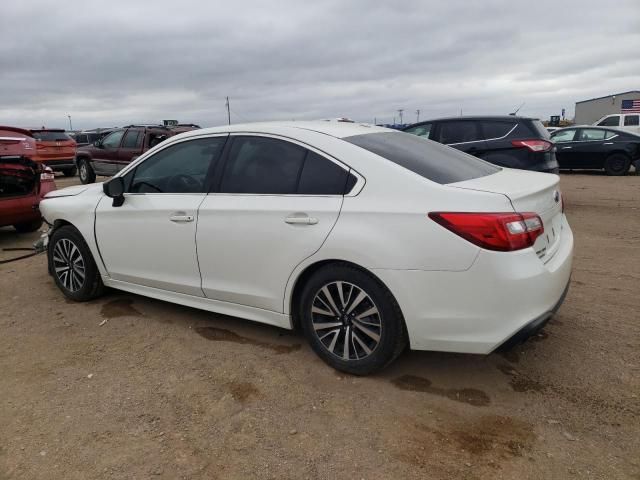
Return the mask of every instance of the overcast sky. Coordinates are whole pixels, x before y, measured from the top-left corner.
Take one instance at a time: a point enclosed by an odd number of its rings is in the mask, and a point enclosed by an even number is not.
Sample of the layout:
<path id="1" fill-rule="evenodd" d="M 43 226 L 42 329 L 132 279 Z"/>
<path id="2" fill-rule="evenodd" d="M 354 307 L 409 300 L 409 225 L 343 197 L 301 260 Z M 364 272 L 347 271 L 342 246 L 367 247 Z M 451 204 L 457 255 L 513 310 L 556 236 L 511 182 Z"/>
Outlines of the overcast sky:
<path id="1" fill-rule="evenodd" d="M 505 114 L 526 103 L 519 113 L 547 118 L 565 108 L 571 117 L 575 101 L 640 88 L 640 0 L 512 1 L 341 0 L 291 1 L 245 0 L 241 2 L 175 0 L 133 1 L 27 1 L 3 1 L 0 16 L 0 125 L 68 127 L 67 115 L 71 115 L 74 129 L 173 119 L 210 126 L 226 123 L 225 96 L 231 97 L 232 122 L 325 118 L 345 116 L 361 121 L 390 123 L 402 107 L 405 121 L 414 122 L 419 108 L 421 119 L 463 114 Z"/>

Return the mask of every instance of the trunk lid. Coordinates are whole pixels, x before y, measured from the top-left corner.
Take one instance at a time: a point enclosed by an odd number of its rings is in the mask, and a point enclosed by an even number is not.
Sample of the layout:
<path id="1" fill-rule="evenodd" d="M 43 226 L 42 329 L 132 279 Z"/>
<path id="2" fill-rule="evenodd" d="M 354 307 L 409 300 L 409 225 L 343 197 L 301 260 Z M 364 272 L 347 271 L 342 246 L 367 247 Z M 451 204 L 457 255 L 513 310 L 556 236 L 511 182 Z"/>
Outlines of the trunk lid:
<path id="1" fill-rule="evenodd" d="M 560 233 L 563 227 L 562 202 L 558 175 L 518 170 L 505 168 L 499 172 L 491 175 L 448 185 L 452 187 L 502 194 L 509 199 L 516 213 L 533 212 L 541 217 L 545 231 L 536 241 L 533 247 L 537 254 L 545 263 L 551 259 L 559 247 Z"/>
<path id="2" fill-rule="evenodd" d="M 23 157 L 13 156 L 8 156 L 4 157 L 0 156 L 0 200 L 18 197 L 30 196 L 38 193 L 40 184 L 40 171 L 38 165 L 30 160 Z"/>

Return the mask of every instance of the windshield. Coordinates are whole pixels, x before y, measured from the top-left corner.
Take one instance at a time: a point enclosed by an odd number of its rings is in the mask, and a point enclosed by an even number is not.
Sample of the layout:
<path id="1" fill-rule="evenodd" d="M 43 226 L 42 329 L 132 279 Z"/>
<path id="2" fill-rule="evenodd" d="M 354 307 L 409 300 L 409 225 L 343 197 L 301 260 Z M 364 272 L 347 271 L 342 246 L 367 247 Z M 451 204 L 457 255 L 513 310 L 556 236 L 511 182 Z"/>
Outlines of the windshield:
<path id="1" fill-rule="evenodd" d="M 63 131 L 32 131 L 33 136 L 36 140 L 47 141 L 66 141 L 72 139 Z"/>
<path id="2" fill-rule="evenodd" d="M 365 149 L 416 173 L 432 181 L 442 184 L 453 183 L 486 176 L 498 172 L 500 168 L 485 162 L 455 149 L 420 137 L 412 134 L 400 132 L 384 132 L 358 135 L 344 138 L 343 140 Z"/>

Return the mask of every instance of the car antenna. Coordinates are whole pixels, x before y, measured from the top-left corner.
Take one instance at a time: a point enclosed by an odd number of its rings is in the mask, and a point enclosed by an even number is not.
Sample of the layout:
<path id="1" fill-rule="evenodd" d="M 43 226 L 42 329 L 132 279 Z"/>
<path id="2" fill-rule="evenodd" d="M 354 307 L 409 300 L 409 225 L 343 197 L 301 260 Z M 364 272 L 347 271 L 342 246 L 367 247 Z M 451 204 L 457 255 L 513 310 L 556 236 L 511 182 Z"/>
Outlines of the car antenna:
<path id="1" fill-rule="evenodd" d="M 526 103 L 527 102 L 523 102 L 515 111 L 509 114 L 511 116 L 515 116 L 518 112 Z"/>

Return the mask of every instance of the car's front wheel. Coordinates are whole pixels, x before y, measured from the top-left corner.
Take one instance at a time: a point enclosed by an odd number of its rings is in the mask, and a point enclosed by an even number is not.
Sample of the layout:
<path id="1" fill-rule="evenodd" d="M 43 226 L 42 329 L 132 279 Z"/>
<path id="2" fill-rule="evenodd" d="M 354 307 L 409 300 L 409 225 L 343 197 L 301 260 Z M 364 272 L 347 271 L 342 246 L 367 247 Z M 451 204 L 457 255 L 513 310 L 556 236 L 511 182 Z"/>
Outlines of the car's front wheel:
<path id="1" fill-rule="evenodd" d="M 66 297 L 75 301 L 87 301 L 97 297 L 102 294 L 104 287 L 98 270 L 89 248 L 78 230 L 68 224 L 55 229 L 50 238 L 48 249 L 48 256 L 49 270 L 52 274 L 56 284 Z"/>
<path id="2" fill-rule="evenodd" d="M 78 166 L 79 176 L 81 183 L 86 184 L 95 182 L 96 177 L 95 173 L 92 168 L 89 161 L 85 158 L 80 158 L 77 162 Z"/>
<path id="3" fill-rule="evenodd" d="M 394 360 L 406 347 L 406 336 L 402 314 L 396 301 L 387 288 L 371 275 L 349 264 L 340 263 L 322 267 L 309 279 L 302 292 L 300 310 L 301 322 L 306 337 L 314 351 L 328 364 L 338 370 L 356 375 L 367 375 L 383 368 Z"/>

